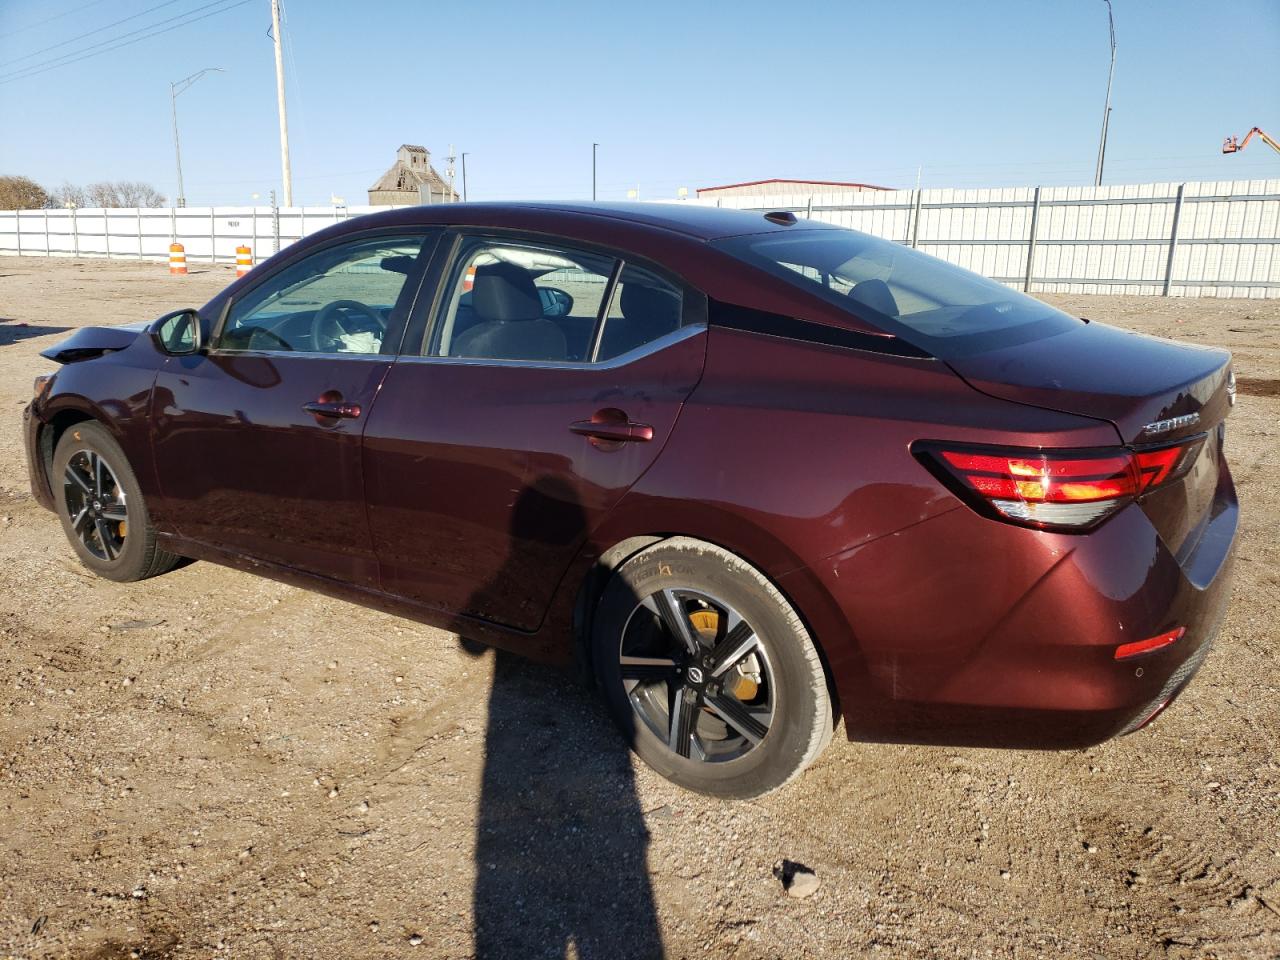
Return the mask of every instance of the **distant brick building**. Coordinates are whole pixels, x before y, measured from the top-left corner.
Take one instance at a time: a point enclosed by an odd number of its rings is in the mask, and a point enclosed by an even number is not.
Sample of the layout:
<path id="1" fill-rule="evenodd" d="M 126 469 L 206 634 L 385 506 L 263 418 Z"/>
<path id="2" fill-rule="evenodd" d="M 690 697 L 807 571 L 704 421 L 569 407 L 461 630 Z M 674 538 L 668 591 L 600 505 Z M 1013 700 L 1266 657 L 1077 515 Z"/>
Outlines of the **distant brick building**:
<path id="1" fill-rule="evenodd" d="M 856 193 L 887 190 L 891 188 L 860 183 L 783 179 L 769 179 L 702 188 L 697 188 L 697 196 L 701 199 L 714 199 L 720 197 L 743 195 L 767 197 L 771 196 Z"/>
<path id="2" fill-rule="evenodd" d="M 430 152 L 421 146 L 404 144 L 398 148 L 396 163 L 368 190 L 369 204 L 374 205 L 415 205 L 425 203 L 436 203 L 455 202 L 460 198 L 430 164 Z"/>

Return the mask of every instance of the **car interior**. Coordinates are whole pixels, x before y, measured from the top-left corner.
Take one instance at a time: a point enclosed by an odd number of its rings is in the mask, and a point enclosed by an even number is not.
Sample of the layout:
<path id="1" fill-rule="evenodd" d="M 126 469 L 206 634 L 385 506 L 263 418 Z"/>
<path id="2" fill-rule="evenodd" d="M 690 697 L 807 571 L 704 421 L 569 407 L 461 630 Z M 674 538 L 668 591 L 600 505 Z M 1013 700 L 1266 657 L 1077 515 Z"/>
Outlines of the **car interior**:
<path id="1" fill-rule="evenodd" d="M 451 312 L 447 313 L 438 340 L 437 355 L 464 357 L 555 362 L 589 362 L 601 305 L 614 264 L 584 265 L 571 259 L 559 264 L 547 262 L 547 255 L 491 248 L 479 256 L 490 261 L 475 266 L 471 290 L 465 290 L 467 271 Z M 681 325 L 682 294 L 669 283 L 644 269 L 628 265 L 622 270 L 611 302 L 607 306 L 595 361 L 610 360 L 674 331 Z M 577 296 L 562 287 L 556 283 L 574 288 Z M 523 253 L 520 263 L 512 255 Z"/>
<path id="2" fill-rule="evenodd" d="M 441 356 L 551 362 L 607 361 L 679 329 L 682 317 L 682 294 L 676 286 L 646 269 L 627 264 L 620 273 L 609 303 L 602 304 L 618 262 L 607 257 L 482 243 L 458 264 L 453 296 L 444 314 L 431 354 Z M 416 256 L 385 246 L 350 253 L 340 261 L 302 262 L 292 276 L 234 306 L 216 346 L 222 350 L 378 354 Z M 596 327 L 603 313 L 605 323 L 596 345 Z"/>

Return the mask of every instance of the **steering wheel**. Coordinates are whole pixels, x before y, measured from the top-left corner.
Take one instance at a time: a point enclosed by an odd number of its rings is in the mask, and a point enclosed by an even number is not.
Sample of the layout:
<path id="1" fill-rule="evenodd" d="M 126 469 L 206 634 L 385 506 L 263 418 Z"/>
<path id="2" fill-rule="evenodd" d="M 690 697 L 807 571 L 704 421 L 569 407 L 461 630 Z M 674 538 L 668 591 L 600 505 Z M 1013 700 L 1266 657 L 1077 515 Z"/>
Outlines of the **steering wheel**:
<path id="1" fill-rule="evenodd" d="M 361 314 L 372 322 L 379 332 L 380 340 L 386 333 L 386 321 L 378 311 L 371 307 L 358 301 L 347 299 L 332 301 L 314 313 L 311 323 L 311 337 L 315 349 L 320 352 L 331 352 L 341 348 L 341 335 L 352 334 L 360 332 L 347 326 L 343 319 L 355 314 Z"/>

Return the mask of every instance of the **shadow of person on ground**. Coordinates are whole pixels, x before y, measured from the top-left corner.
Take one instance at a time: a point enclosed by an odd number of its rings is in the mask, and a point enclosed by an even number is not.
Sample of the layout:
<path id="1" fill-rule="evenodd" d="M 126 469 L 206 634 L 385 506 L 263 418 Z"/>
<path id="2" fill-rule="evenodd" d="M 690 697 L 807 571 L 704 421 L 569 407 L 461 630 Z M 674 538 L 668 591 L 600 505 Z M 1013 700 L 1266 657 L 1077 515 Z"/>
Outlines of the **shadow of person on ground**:
<path id="1" fill-rule="evenodd" d="M 63 326 L 55 326 L 35 325 L 18 321 L 12 318 L 0 317 L 0 347 L 7 346 L 24 340 L 64 333 L 73 328 Z"/>
<path id="2" fill-rule="evenodd" d="M 531 663 L 516 655 L 463 640 L 467 652 L 496 657 L 490 698 L 476 844 L 476 878 L 473 897 L 476 956 L 479 960 L 577 957 L 586 960 L 659 958 L 665 955 L 646 863 L 648 836 L 634 784 L 629 753 L 600 701 L 563 671 Z M 585 517 L 572 491 L 560 482 L 544 479 L 523 489 L 511 519 L 515 543 L 547 524 L 548 515 L 581 530 Z M 521 561 L 511 556 L 504 574 Z"/>

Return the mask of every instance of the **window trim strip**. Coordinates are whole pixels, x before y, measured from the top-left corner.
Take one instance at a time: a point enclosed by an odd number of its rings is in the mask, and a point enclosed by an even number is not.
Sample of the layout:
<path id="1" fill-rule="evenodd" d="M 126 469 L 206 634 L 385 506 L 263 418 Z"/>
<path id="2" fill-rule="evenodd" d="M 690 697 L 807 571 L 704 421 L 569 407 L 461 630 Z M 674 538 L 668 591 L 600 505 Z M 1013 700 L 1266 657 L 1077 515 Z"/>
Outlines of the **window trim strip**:
<path id="1" fill-rule="evenodd" d="M 598 363 L 598 356 L 605 328 L 612 305 L 621 273 L 627 262 L 623 257 L 616 257 L 614 267 L 606 287 L 605 293 L 602 298 L 586 362 L 593 363 Z"/>
<path id="2" fill-rule="evenodd" d="M 842 348 L 913 359 L 936 360 L 933 355 L 902 339 L 888 334 L 880 336 L 724 302 L 709 298 L 709 321 L 711 325 L 757 334 Z"/>
<path id="3" fill-rule="evenodd" d="M 706 334 L 709 325 L 699 324 L 682 327 L 625 353 L 604 361 L 551 361 L 403 354 L 395 358 L 396 363 L 418 363 L 468 366 L 590 371 L 615 369 L 629 364 L 688 339 Z"/>

